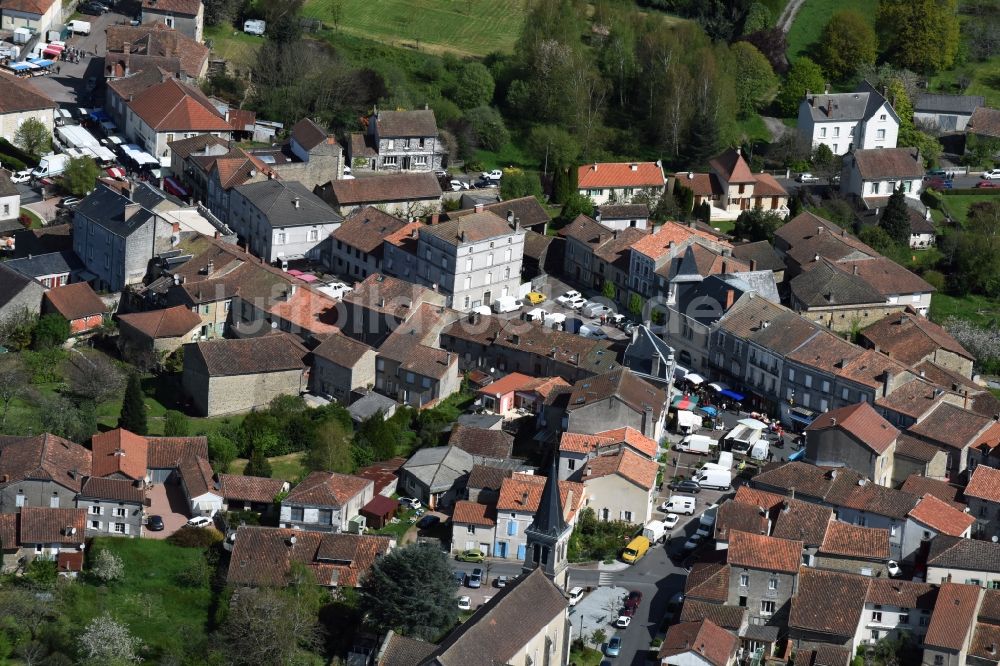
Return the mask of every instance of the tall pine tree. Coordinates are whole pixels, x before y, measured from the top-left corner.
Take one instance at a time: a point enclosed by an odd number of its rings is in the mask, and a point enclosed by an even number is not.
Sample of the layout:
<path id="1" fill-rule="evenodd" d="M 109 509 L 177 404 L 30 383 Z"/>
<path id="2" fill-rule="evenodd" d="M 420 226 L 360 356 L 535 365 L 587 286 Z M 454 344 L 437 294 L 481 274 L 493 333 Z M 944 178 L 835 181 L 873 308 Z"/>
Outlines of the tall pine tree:
<path id="1" fill-rule="evenodd" d="M 272 473 L 271 464 L 259 449 L 255 448 L 252 452 L 244 471 L 244 475 L 248 476 L 265 477 L 271 477 Z"/>
<path id="2" fill-rule="evenodd" d="M 129 377 L 118 422 L 118 426 L 137 434 L 146 435 L 148 431 L 147 417 L 139 374 L 132 372 Z"/>
<path id="3" fill-rule="evenodd" d="M 909 213 L 905 202 L 902 187 L 896 189 L 890 197 L 881 217 L 879 224 L 889 237 L 896 243 L 905 247 L 909 247 L 910 231 Z"/>
<path id="4" fill-rule="evenodd" d="M 709 113 L 700 110 L 695 116 L 691 125 L 687 144 L 688 166 L 692 169 L 699 169 L 707 166 L 709 159 L 716 155 L 720 141 L 719 128 L 716 118 Z"/>

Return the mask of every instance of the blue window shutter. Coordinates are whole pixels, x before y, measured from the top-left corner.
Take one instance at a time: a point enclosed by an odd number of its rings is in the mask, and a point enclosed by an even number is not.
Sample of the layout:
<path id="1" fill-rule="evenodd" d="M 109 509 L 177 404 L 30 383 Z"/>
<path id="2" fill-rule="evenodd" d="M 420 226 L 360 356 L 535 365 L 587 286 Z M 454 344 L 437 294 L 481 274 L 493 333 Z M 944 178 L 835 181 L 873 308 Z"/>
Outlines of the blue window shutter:
<path id="1" fill-rule="evenodd" d="M 507 527 L 507 533 L 510 537 L 517 534 L 517 524 L 515 520 L 509 519 Z"/>
<path id="2" fill-rule="evenodd" d="M 494 544 L 494 554 L 493 552 L 494 557 L 502 557 L 501 546 L 502 545 L 498 542 Z"/>
<path id="3" fill-rule="evenodd" d="M 525 558 L 526 554 L 526 544 L 520 544 L 518 547 L 518 559 L 522 560 Z"/>

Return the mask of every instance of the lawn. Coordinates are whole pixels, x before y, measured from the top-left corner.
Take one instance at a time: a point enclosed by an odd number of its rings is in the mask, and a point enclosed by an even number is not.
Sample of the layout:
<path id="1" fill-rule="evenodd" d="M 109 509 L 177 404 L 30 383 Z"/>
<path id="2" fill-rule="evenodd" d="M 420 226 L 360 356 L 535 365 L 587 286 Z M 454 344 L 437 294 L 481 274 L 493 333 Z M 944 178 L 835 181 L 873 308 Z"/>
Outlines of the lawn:
<path id="1" fill-rule="evenodd" d="M 967 320 L 979 326 L 993 326 L 996 321 L 1000 319 L 1000 301 L 979 295 L 970 295 L 959 297 L 938 292 L 933 295 L 929 316 L 932 320 L 939 323 L 952 316 Z"/>
<path id="2" fill-rule="evenodd" d="M 973 203 L 978 202 L 996 201 L 1000 199 L 1000 195 L 973 195 L 958 194 L 954 195 L 943 195 L 940 198 L 947 213 L 955 220 L 964 226 L 967 221 L 968 210 Z"/>
<path id="3" fill-rule="evenodd" d="M 294 484 L 307 473 L 303 463 L 305 452 L 295 452 L 286 455 L 273 457 L 268 459 L 271 465 L 273 478 L 278 478 Z M 249 460 L 239 457 L 230 464 L 230 474 L 242 474 Z"/>
<path id="4" fill-rule="evenodd" d="M 499 151 L 495 152 L 480 149 L 476 151 L 474 161 L 479 162 L 484 170 L 503 169 L 511 166 L 531 170 L 541 170 L 542 164 L 532 157 L 524 153 L 522 149 L 509 140 Z"/>
<path id="5" fill-rule="evenodd" d="M 415 511 L 411 509 L 401 509 L 396 514 L 397 522 L 391 523 L 373 533 L 375 534 L 393 537 L 401 544 L 403 536 L 414 525 L 416 518 Z"/>
<path id="6" fill-rule="evenodd" d="M 108 549 L 122 557 L 125 572 L 124 579 L 104 586 L 82 581 L 68 589 L 64 611 L 72 627 L 83 627 L 92 618 L 106 611 L 122 621 L 152 649 L 154 655 L 181 654 L 205 640 L 212 598 L 207 575 L 200 583 L 185 575 L 205 567 L 205 557 L 202 550 L 178 547 L 161 540 L 109 538 L 93 538 L 88 551 L 88 562 L 99 550 Z"/>
<path id="7" fill-rule="evenodd" d="M 570 662 L 582 666 L 600 666 L 604 655 L 598 650 L 585 646 L 580 645 L 578 642 L 574 641 L 570 656 Z"/>
<path id="8" fill-rule="evenodd" d="M 981 95 L 986 98 L 986 105 L 992 107 L 1000 107 L 1000 54 L 986 61 L 982 62 L 969 62 L 937 74 L 931 77 L 929 81 L 929 91 L 952 94 Z M 968 87 L 962 88 L 958 82 L 965 78 L 968 82 Z"/>
<path id="9" fill-rule="evenodd" d="M 31 210 L 23 207 L 19 209 L 20 215 L 26 215 L 31 219 L 31 223 L 29 228 L 34 229 L 38 229 L 44 227 L 44 221 L 36 213 Z"/>
<path id="10" fill-rule="evenodd" d="M 791 61 L 803 55 L 811 55 L 810 51 L 813 44 L 818 41 L 823 29 L 833 14 L 843 10 L 854 10 L 874 23 L 875 14 L 873 4 L 870 0 L 840 0 L 836 2 L 820 0 L 806 0 L 801 6 L 790 29 L 787 37 L 788 45 L 787 55 Z"/>
<path id="11" fill-rule="evenodd" d="M 334 27 L 334 15 L 339 7 L 341 17 L 337 29 L 348 34 L 369 38 L 395 46 L 417 49 L 439 54 L 449 52 L 462 56 L 484 56 L 493 52 L 511 53 L 525 18 L 525 3 L 520 0 L 378 0 L 307 0 L 302 11 L 303 16 L 322 20 L 326 27 Z"/>
<path id="12" fill-rule="evenodd" d="M 231 26 L 205 26 L 204 33 L 204 39 L 206 43 L 210 42 L 214 57 L 230 61 L 238 67 L 248 67 L 255 61 L 257 51 L 265 38 L 246 34 Z"/>

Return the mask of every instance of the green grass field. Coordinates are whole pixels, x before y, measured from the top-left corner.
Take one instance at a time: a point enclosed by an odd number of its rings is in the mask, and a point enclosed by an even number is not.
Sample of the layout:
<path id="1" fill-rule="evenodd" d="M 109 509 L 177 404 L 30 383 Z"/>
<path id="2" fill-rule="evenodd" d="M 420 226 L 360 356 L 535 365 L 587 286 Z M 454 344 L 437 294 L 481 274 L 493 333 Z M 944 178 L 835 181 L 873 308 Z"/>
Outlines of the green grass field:
<path id="1" fill-rule="evenodd" d="M 377 0 L 307 0 L 302 12 L 303 16 L 322 20 L 327 27 L 334 27 L 335 7 L 339 5 L 341 13 L 338 29 L 349 34 L 369 38 L 396 46 L 415 48 L 435 53 L 449 52 L 464 56 L 483 56 L 492 52 L 511 52 L 522 27 L 525 15 L 525 6 L 522 0 Z"/>
<path id="2" fill-rule="evenodd" d="M 968 210 L 973 203 L 995 201 L 1000 200 L 1000 195 L 969 195 L 962 194 L 958 195 L 947 195 L 941 196 L 944 208 L 951 216 L 955 220 L 964 226 L 967 222 Z"/>
<path id="3" fill-rule="evenodd" d="M 305 452 L 295 452 L 287 455 L 272 457 L 268 459 L 272 468 L 272 477 L 284 480 L 294 484 L 307 473 L 303 463 Z M 246 458 L 239 458 L 231 462 L 229 472 L 233 474 L 242 474 L 248 462 Z"/>
<path id="4" fill-rule="evenodd" d="M 874 23 L 874 12 L 873 3 L 868 0 L 840 0 L 836 2 L 827 2 L 820 0 L 806 0 L 800 8 L 790 29 L 787 37 L 788 45 L 787 55 L 791 61 L 803 55 L 810 55 L 810 48 L 819 38 L 825 25 L 834 14 L 843 10 L 854 10 Z"/>
<path id="5" fill-rule="evenodd" d="M 1000 301 L 979 295 L 969 295 L 961 297 L 945 294 L 940 292 L 933 295 L 929 316 L 934 321 L 940 323 L 952 316 L 967 320 L 979 326 L 990 326 L 1000 318 Z"/>
<path id="6" fill-rule="evenodd" d="M 203 565 L 205 557 L 200 549 L 177 547 L 163 540 L 109 538 L 94 538 L 87 556 L 89 561 L 100 549 L 109 549 L 122 558 L 125 571 L 123 580 L 100 586 L 85 581 L 68 588 L 64 610 L 73 627 L 83 627 L 94 617 L 106 611 L 128 624 L 132 632 L 137 635 L 157 654 L 183 654 L 189 645 L 201 643 L 205 639 L 212 594 L 207 576 L 202 584 L 193 583 L 181 575 Z"/>
<path id="7" fill-rule="evenodd" d="M 950 94 L 981 95 L 985 97 L 987 106 L 994 107 L 1000 106 L 1000 54 L 984 62 L 970 62 L 940 73 L 930 78 L 929 83 L 930 91 Z M 957 82 L 965 78 L 969 82 L 967 88 L 961 88 Z"/>

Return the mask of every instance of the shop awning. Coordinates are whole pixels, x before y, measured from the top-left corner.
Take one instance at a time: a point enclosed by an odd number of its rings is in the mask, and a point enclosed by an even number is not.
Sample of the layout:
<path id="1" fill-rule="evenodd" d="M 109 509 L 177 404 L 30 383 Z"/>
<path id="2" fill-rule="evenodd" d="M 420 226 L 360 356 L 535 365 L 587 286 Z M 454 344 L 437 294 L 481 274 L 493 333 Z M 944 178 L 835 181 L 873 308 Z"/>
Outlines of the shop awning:
<path id="1" fill-rule="evenodd" d="M 815 414 L 804 414 L 796 410 L 789 411 L 789 415 L 792 420 L 807 426 L 811 424 L 815 418 Z"/>
<path id="2" fill-rule="evenodd" d="M 788 456 L 788 461 L 791 462 L 797 461 L 805 457 L 806 452 L 806 448 L 804 447 L 794 452 Z"/>
<path id="3" fill-rule="evenodd" d="M 100 122 L 109 121 L 110 118 L 103 109 L 99 108 L 91 109 L 88 115 L 89 115 L 90 119 L 96 122 Z"/>
<path id="4" fill-rule="evenodd" d="M 701 412 L 710 417 L 714 418 L 718 414 L 718 410 L 714 407 L 710 405 L 704 405 L 696 408 Z"/>
<path id="5" fill-rule="evenodd" d="M 55 62 L 51 60 L 41 59 L 30 59 L 29 63 L 37 67 L 42 68 L 47 68 L 51 67 Z"/>
<path id="6" fill-rule="evenodd" d="M 315 281 L 319 278 L 311 274 L 302 274 L 297 277 L 303 282 L 310 283 Z"/>
<path id="7" fill-rule="evenodd" d="M 694 408 L 698 402 L 697 396 L 689 396 L 679 395 L 674 397 L 672 402 L 672 406 L 679 410 L 690 410 Z"/>
<path id="8" fill-rule="evenodd" d="M 740 393 L 727 388 L 718 392 L 720 395 L 731 399 L 739 402 L 745 399 L 744 395 Z"/>
<path id="9" fill-rule="evenodd" d="M 704 378 L 700 375 L 696 373 L 689 373 L 683 378 L 687 381 L 693 385 L 697 386 L 704 382 Z"/>
<path id="10" fill-rule="evenodd" d="M 117 167 L 112 167 L 105 170 L 110 177 L 118 179 L 124 179 L 126 175 L 124 169 Z"/>
<path id="11" fill-rule="evenodd" d="M 718 392 L 724 391 L 729 389 L 728 385 L 722 382 L 714 382 L 707 384 L 708 388 Z"/>
<path id="12" fill-rule="evenodd" d="M 42 53 L 45 56 L 50 56 L 53 58 L 58 58 L 63 50 L 50 47 L 43 50 Z"/>

